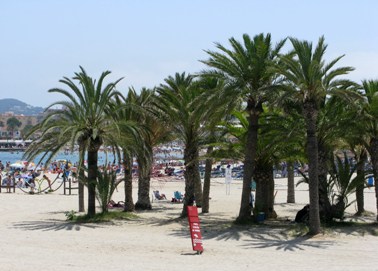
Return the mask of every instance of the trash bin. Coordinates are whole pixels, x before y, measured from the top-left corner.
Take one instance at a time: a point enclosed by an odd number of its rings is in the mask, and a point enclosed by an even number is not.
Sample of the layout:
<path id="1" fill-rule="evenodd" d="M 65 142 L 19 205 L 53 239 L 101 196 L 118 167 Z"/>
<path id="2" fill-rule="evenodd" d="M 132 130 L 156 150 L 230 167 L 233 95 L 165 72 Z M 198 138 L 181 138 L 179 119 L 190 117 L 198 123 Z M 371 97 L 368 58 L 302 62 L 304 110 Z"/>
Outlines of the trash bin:
<path id="1" fill-rule="evenodd" d="M 265 219 L 265 213 L 263 212 L 259 212 L 257 216 L 257 222 L 263 222 Z"/>
<path id="2" fill-rule="evenodd" d="M 374 186 L 374 177 L 373 176 L 369 176 L 368 179 L 367 186 L 372 187 L 370 186 Z"/>

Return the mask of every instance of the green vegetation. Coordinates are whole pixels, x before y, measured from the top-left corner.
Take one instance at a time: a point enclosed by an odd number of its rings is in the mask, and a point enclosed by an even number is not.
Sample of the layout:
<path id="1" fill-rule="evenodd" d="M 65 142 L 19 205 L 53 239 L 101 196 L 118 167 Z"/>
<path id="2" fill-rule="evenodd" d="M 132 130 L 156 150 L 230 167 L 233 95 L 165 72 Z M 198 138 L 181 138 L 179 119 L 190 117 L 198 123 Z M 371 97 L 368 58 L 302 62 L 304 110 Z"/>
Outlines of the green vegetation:
<path id="1" fill-rule="evenodd" d="M 93 216 L 83 215 L 77 215 L 75 211 L 71 210 L 73 211 L 67 212 L 66 213 L 66 219 L 67 221 L 71 221 L 75 223 L 99 223 L 110 222 L 113 220 L 134 220 L 138 218 L 136 214 L 128 212 L 117 211 L 112 211 L 100 213 Z"/>

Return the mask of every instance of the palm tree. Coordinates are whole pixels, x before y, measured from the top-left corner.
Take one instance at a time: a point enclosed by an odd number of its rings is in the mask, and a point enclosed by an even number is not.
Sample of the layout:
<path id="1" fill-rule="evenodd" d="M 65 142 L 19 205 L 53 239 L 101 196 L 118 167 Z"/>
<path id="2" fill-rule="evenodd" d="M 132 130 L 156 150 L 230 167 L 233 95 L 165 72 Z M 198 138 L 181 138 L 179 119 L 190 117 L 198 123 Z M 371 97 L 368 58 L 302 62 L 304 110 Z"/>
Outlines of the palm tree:
<path id="1" fill-rule="evenodd" d="M 124 212 L 131 212 L 135 210 L 135 206 L 133 200 L 133 195 L 132 191 L 133 187 L 132 182 L 132 175 L 133 161 L 134 157 L 139 155 L 141 157 L 140 153 L 145 153 L 144 144 L 144 137 L 145 131 L 143 122 L 138 120 L 138 116 L 143 113 L 140 107 L 136 103 L 137 96 L 134 89 L 129 89 L 127 97 L 117 96 L 114 103 L 112 104 L 113 110 L 113 118 L 117 125 L 120 132 L 118 142 L 123 154 L 124 179 L 123 177 L 125 197 Z M 139 165 L 139 171 L 141 171 L 141 165 Z"/>
<path id="2" fill-rule="evenodd" d="M 365 115 L 364 120 L 366 132 L 366 136 L 368 137 L 367 148 L 370 155 L 373 169 L 373 173 L 375 181 L 376 204 L 377 212 L 377 216 L 376 218 L 378 222 L 378 157 L 378 98 L 378 80 L 364 80 L 362 83 L 363 89 L 366 97 L 363 114 Z"/>
<path id="3" fill-rule="evenodd" d="M 321 37 L 314 51 L 311 42 L 305 41 L 300 41 L 294 38 L 289 38 L 294 48 L 293 53 L 281 58 L 282 63 L 280 71 L 285 77 L 288 83 L 286 86 L 288 91 L 298 102 L 302 107 L 302 113 L 306 123 L 306 132 L 307 136 L 306 143 L 306 151 L 309 164 L 309 185 L 310 207 L 310 218 L 309 222 L 310 228 L 310 234 L 316 234 L 320 232 L 319 200 L 318 169 L 318 149 L 317 126 L 320 104 L 323 104 L 328 94 L 339 89 L 344 90 L 343 85 L 348 82 L 341 80 L 336 80 L 338 76 L 346 74 L 354 69 L 350 67 L 341 67 L 333 69 L 335 65 L 343 56 L 337 58 L 326 64 L 324 60 L 324 56 L 327 46 L 324 42 L 324 37 Z"/>
<path id="4" fill-rule="evenodd" d="M 88 164 L 87 182 L 88 192 L 88 207 L 87 216 L 94 216 L 96 212 L 96 185 L 98 169 L 97 165 L 98 159 L 98 150 L 105 142 L 110 145 L 117 144 L 117 130 L 111 116 L 110 101 L 117 95 L 121 95 L 115 89 L 116 85 L 121 79 L 103 86 L 105 77 L 110 74 L 110 70 L 102 73 L 98 81 L 92 79 L 81 66 L 80 72 L 76 73 L 72 80 L 66 77 L 59 81 L 68 87 L 70 91 L 59 88 L 54 88 L 49 90 L 50 93 L 58 93 L 64 95 L 65 100 L 55 102 L 47 108 L 47 110 L 56 106 L 62 106 L 62 109 L 56 110 L 51 110 L 44 120 L 31 131 L 31 134 L 40 130 L 42 134 L 38 139 L 33 141 L 25 154 L 29 159 L 33 158 L 40 153 L 44 153 L 40 161 L 47 158 L 47 164 L 67 143 L 73 149 L 75 143 L 79 143 L 79 148 L 86 152 Z M 73 80 L 77 81 L 79 86 L 76 85 Z"/>
<path id="5" fill-rule="evenodd" d="M 205 163 L 205 168 L 203 186 L 202 213 L 209 213 L 209 207 L 211 176 L 212 165 L 214 160 L 213 154 L 214 146 L 221 141 L 229 141 L 224 132 L 218 126 L 220 122 L 230 116 L 229 114 L 236 105 L 230 102 L 224 103 L 224 101 L 219 99 L 217 95 L 225 86 L 224 82 L 216 78 L 203 76 L 198 79 L 197 86 L 203 89 L 203 97 L 202 101 L 206 103 L 206 109 L 207 121 L 203 124 L 208 132 L 201 139 L 201 145 L 206 148 Z"/>
<path id="6" fill-rule="evenodd" d="M 206 122 L 207 116 L 205 113 L 206 107 L 203 103 L 202 96 L 204 90 L 193 83 L 194 78 L 191 74 L 186 75 L 185 72 L 181 74 L 176 73 L 174 77 L 170 76 L 164 80 L 165 84 L 160 85 L 157 89 L 157 95 L 153 105 L 157 108 L 156 114 L 166 123 L 171 127 L 173 132 L 185 145 L 184 150 L 185 171 L 184 175 L 185 179 L 185 191 L 184 204 L 181 217 L 187 217 L 187 206 L 193 205 L 195 200 L 197 206 L 201 206 L 202 194 L 202 190 L 199 169 L 199 154 L 200 140 L 206 131 L 204 123 Z"/>
<path id="7" fill-rule="evenodd" d="M 134 88 L 130 88 L 125 102 L 131 106 L 124 115 L 124 120 L 128 119 L 138 125 L 139 133 L 138 131 L 139 138 L 132 144 L 127 144 L 128 148 L 133 147 L 134 151 L 133 152 L 136 157 L 138 164 L 138 199 L 135 205 L 135 209 L 147 210 L 152 208 L 149 195 L 150 189 L 150 184 L 151 170 L 154 158 L 153 155 L 153 147 L 157 145 L 160 142 L 165 140 L 170 134 L 170 130 L 164 125 L 151 112 L 152 102 L 155 96 L 155 92 L 153 90 L 142 88 L 139 95 L 136 92 Z"/>
<path id="8" fill-rule="evenodd" d="M 322 126 L 320 134 L 323 139 L 321 141 L 327 144 L 321 144 L 324 145 L 328 145 L 331 150 L 340 149 L 346 149 L 353 153 L 356 164 L 356 171 L 358 179 L 358 184 L 356 188 L 357 215 L 361 215 L 364 211 L 364 194 L 366 170 L 365 166 L 368 156 L 367 148 L 369 140 L 366 129 L 370 125 L 366 125 L 367 117 L 363 109 L 365 100 L 361 97 L 353 103 L 346 103 L 345 101 L 332 97 L 327 103 L 325 107 L 326 111 L 322 120 L 319 122 Z M 360 120 L 351 125 L 351 119 L 357 118 Z M 332 220 L 332 211 L 329 216 Z M 333 156 L 334 150 L 332 153 L 332 160 L 334 155 Z"/>
<path id="9" fill-rule="evenodd" d="M 248 129 L 244 160 L 244 168 L 243 185 L 240 209 L 237 221 L 242 221 L 250 219 L 250 208 L 249 204 L 250 186 L 254 172 L 258 141 L 259 118 L 263 110 L 263 104 L 273 97 L 271 88 L 276 82 L 277 77 L 275 72 L 272 68 L 285 41 L 280 41 L 273 49 L 271 42 L 271 34 L 261 34 L 254 36 L 252 40 L 247 34 L 243 34 L 243 44 L 233 38 L 228 39 L 232 48 L 231 50 L 218 43 L 214 44 L 220 52 L 207 50 L 206 53 L 211 57 L 201 62 L 214 69 L 202 72 L 206 75 L 222 79 L 227 86 L 220 95 L 220 100 L 233 102 L 238 101 L 246 102 L 245 109 L 248 115 Z"/>
<path id="10" fill-rule="evenodd" d="M 274 210 L 274 183 L 273 166 L 283 159 L 287 160 L 293 157 L 297 157 L 301 150 L 298 146 L 298 141 L 303 137 L 301 132 L 302 125 L 301 121 L 296 120 L 289 118 L 278 111 L 269 111 L 267 108 L 261 116 L 260 123 L 258 147 L 256 157 L 256 166 L 254 176 L 256 183 L 256 192 L 254 213 L 255 215 L 259 212 L 264 212 L 267 217 L 271 218 L 275 218 L 276 214 Z M 235 142 L 231 142 L 226 145 L 219 145 L 217 152 L 221 150 L 230 157 L 239 160 L 243 160 L 248 128 L 248 122 L 245 112 L 238 112 L 236 111 L 232 113 L 238 121 L 237 125 L 233 122 L 229 123 L 225 123 L 224 127 L 228 133 L 238 140 Z M 284 140 L 285 144 L 281 144 Z"/>

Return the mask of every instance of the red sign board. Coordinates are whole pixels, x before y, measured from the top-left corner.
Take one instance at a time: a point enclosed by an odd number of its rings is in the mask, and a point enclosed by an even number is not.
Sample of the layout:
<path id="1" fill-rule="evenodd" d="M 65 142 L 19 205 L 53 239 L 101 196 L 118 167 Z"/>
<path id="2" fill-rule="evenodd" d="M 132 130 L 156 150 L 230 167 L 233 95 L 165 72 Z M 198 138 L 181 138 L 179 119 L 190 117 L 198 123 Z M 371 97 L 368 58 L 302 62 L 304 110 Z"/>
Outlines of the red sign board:
<path id="1" fill-rule="evenodd" d="M 188 219 L 189 223 L 193 250 L 198 252 L 200 255 L 203 251 L 202 238 L 200 228 L 200 223 L 198 215 L 198 211 L 196 206 L 187 206 L 188 215 Z"/>

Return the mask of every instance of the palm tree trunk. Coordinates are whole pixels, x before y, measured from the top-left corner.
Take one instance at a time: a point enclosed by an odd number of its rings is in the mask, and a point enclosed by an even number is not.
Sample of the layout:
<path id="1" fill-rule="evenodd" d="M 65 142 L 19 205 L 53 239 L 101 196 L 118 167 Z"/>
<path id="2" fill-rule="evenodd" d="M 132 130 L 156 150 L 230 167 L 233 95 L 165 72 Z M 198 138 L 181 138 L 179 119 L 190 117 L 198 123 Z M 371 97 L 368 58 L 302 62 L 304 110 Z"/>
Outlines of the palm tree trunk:
<path id="1" fill-rule="evenodd" d="M 294 171 L 294 165 L 293 161 L 289 161 L 287 162 L 288 172 L 288 182 L 287 199 L 287 203 L 295 203 L 295 190 Z"/>
<path id="2" fill-rule="evenodd" d="M 98 152 L 96 148 L 97 147 L 90 146 L 88 152 L 88 205 L 88 210 L 87 214 L 89 217 L 93 217 L 96 213 L 96 183 L 97 175 L 98 167 L 97 169 L 98 156 Z M 90 143 L 91 145 L 94 143 Z"/>
<path id="3" fill-rule="evenodd" d="M 193 206 L 195 199 L 197 202 L 197 198 L 202 200 L 202 190 L 200 194 L 198 185 L 199 184 L 195 185 L 199 178 L 199 183 L 200 181 L 198 162 L 198 148 L 197 143 L 194 141 L 188 143 L 185 148 L 184 152 L 185 170 L 184 174 L 185 180 L 185 194 L 183 208 L 181 215 L 181 217 L 187 217 L 187 206 Z"/>
<path id="4" fill-rule="evenodd" d="M 152 207 L 149 195 L 150 187 L 150 176 L 144 176 L 144 174 L 138 176 L 138 199 L 136 203 L 135 204 L 135 209 L 140 210 L 150 210 L 153 208 Z"/>
<path id="5" fill-rule="evenodd" d="M 151 169 L 152 161 L 148 167 L 147 169 L 145 165 L 144 165 L 142 161 L 138 160 L 139 171 L 138 184 L 138 199 L 135 205 L 135 209 L 140 210 L 151 210 L 152 208 L 150 199 L 149 195 L 150 189 L 150 181 Z"/>
<path id="6" fill-rule="evenodd" d="M 212 165 L 213 161 L 211 158 L 207 158 L 205 162 L 205 172 L 204 177 L 203 194 L 202 209 L 202 213 L 209 213 L 209 205 L 210 193 L 211 173 Z M 211 154 L 213 150 L 213 147 L 211 146 L 207 148 L 207 156 L 209 157 Z"/>
<path id="7" fill-rule="evenodd" d="M 249 121 L 245 154 L 244 167 L 243 183 L 240 208 L 239 214 L 236 220 L 237 222 L 241 222 L 249 220 L 251 216 L 251 212 L 249 204 L 250 190 L 251 183 L 255 167 L 255 160 L 257 151 L 258 135 L 258 124 L 259 114 L 257 111 L 251 110 L 249 113 L 248 121 Z"/>
<path id="8" fill-rule="evenodd" d="M 81 145 L 79 145 L 79 154 L 80 156 L 78 168 L 78 188 L 79 212 L 85 212 L 84 195 L 84 183 L 85 179 L 84 166 L 84 147 Z"/>
<path id="9" fill-rule="evenodd" d="M 357 165 L 357 177 L 360 181 L 358 186 L 356 188 L 356 193 L 357 211 L 355 215 L 359 216 L 360 215 L 365 211 L 364 206 L 364 189 L 365 169 L 365 163 L 367 158 L 367 154 L 366 151 L 362 151 L 359 157 L 355 157 L 358 158 Z"/>
<path id="10" fill-rule="evenodd" d="M 328 222 L 332 221 L 333 217 L 333 213 L 331 203 L 328 196 L 328 177 L 327 179 L 328 173 L 328 162 L 333 160 L 333 156 L 330 152 L 326 150 L 324 144 L 318 142 L 318 169 L 319 191 L 319 202 L 320 216 L 323 220 Z"/>
<path id="11" fill-rule="evenodd" d="M 316 126 L 318 112 L 314 103 L 310 102 L 305 102 L 304 107 L 304 117 L 306 121 L 307 135 L 307 142 L 306 150 L 309 163 L 309 197 L 310 201 L 309 220 L 309 234 L 314 235 L 318 234 L 320 231 L 319 201 L 318 169 L 318 143 L 316 133 Z"/>
<path id="12" fill-rule="evenodd" d="M 375 187 L 376 201 L 376 206 L 377 214 L 376 219 L 378 222 L 378 138 L 372 138 L 370 143 L 369 150 L 369 151 L 371 158 L 373 169 Z"/>
<path id="13" fill-rule="evenodd" d="M 273 169 L 273 165 L 259 165 L 257 161 L 255 171 L 254 178 L 256 182 L 256 189 L 255 204 L 254 213 L 255 217 L 260 212 L 264 212 L 267 218 L 276 218 L 277 216 L 274 210 L 274 182 Z"/>
<path id="14" fill-rule="evenodd" d="M 127 212 L 132 212 L 136 209 L 135 208 L 133 201 L 132 192 L 132 168 L 133 162 L 132 157 L 130 157 L 125 151 L 124 153 L 124 184 L 125 198 L 125 202 L 124 211 Z"/>
<path id="15" fill-rule="evenodd" d="M 194 168 L 193 169 L 194 183 L 195 195 L 194 193 L 195 198 L 195 202 L 197 207 L 200 208 L 202 208 L 203 193 L 202 188 L 202 184 L 199 169 L 199 157 L 198 146 L 197 149 L 195 152 Z"/>

